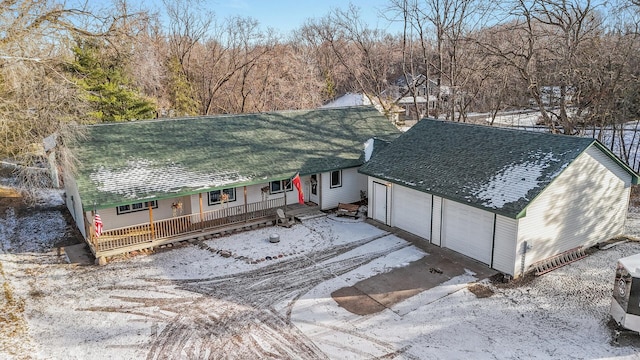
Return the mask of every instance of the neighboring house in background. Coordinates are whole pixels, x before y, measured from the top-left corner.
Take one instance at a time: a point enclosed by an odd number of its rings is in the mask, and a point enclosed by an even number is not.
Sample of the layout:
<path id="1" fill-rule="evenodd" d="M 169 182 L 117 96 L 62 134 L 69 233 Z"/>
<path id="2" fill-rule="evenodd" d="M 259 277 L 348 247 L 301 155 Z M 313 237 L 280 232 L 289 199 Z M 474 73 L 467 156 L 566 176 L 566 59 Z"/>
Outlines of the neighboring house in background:
<path id="1" fill-rule="evenodd" d="M 631 184 L 638 184 L 638 175 L 600 143 L 592 139 L 424 119 L 379 152 L 358 171 L 368 176 L 369 218 L 411 232 L 434 244 L 451 249 L 478 260 L 503 273 L 518 276 L 532 264 L 560 253 L 581 247 L 587 247 L 623 234 L 630 194 Z"/>
<path id="2" fill-rule="evenodd" d="M 401 76 L 394 81 L 387 91 L 389 95 L 399 98 L 412 95 L 413 92 L 417 96 L 426 96 L 428 95 L 437 96 L 440 90 L 437 82 L 432 79 L 427 79 L 424 74 L 415 74 L 417 75 L 408 74 L 405 76 Z"/>
<path id="3" fill-rule="evenodd" d="M 236 223 L 245 223 L 274 213 L 273 209 L 298 202 L 298 193 L 289 181 L 296 173 L 300 174 L 305 200 L 319 205 L 320 209 L 336 208 L 339 202 L 357 202 L 367 190 L 367 178 L 356 171 L 372 150 L 365 151 L 365 143 L 372 144 L 371 138 L 393 140 L 400 132 L 374 108 L 361 106 L 343 108 L 154 120 L 84 126 L 85 135 L 69 147 L 78 161 L 77 174 L 65 174 L 66 203 L 73 217 L 96 257 L 104 257 L 174 241 L 192 233 Z M 99 213 L 104 226 L 101 235 L 96 238 L 93 223 L 95 210 Z"/>
<path id="4" fill-rule="evenodd" d="M 414 97 L 410 96 L 402 97 L 397 101 L 398 105 L 404 109 L 403 112 L 404 119 L 409 120 L 409 119 L 418 120 L 429 116 L 429 112 L 435 109 L 437 104 L 437 98 L 432 95 L 427 95 L 425 96 L 416 96 Z"/>
<path id="5" fill-rule="evenodd" d="M 423 74 L 412 75 L 411 73 L 398 78 L 384 91 L 383 96 L 394 100 L 402 110 L 401 112 L 400 121 L 413 120 L 418 120 L 428 116 L 437 108 L 438 95 L 441 91 L 436 81 L 429 79 Z"/>

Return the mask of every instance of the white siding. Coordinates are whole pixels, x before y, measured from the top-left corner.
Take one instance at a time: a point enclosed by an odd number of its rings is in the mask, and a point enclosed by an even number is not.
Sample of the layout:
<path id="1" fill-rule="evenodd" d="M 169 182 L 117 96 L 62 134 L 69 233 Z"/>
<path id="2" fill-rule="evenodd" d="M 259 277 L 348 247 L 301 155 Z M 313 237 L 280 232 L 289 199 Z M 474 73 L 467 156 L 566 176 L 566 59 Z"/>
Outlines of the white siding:
<path id="1" fill-rule="evenodd" d="M 517 228 L 517 220 L 505 217 L 500 215 L 496 215 L 495 222 L 494 247 L 492 263 L 492 268 L 493 268 L 509 275 L 515 275 Z"/>
<path id="2" fill-rule="evenodd" d="M 432 216 L 432 223 L 431 227 L 432 229 L 431 242 L 436 245 L 441 246 L 441 239 L 442 217 L 442 207 L 443 199 L 438 196 L 434 196 L 432 201 L 433 205 Z"/>
<path id="3" fill-rule="evenodd" d="M 149 210 L 144 210 L 118 215 L 115 207 L 111 208 L 98 210 L 103 224 L 103 229 L 107 230 L 139 224 L 149 223 Z M 166 199 L 158 201 L 158 208 L 152 209 L 153 217 L 154 221 L 170 218 L 172 217 L 173 211 L 171 205 L 177 199 Z M 87 212 L 87 219 L 91 218 L 90 212 Z M 187 202 L 185 197 L 183 204 Z"/>
<path id="4" fill-rule="evenodd" d="M 85 221 L 83 217 L 84 213 L 83 212 L 81 200 L 75 179 L 71 177 L 65 175 L 64 180 L 66 200 L 66 205 L 69 211 L 74 219 L 77 226 L 82 235 L 86 238 L 88 236 L 85 232 Z"/>
<path id="5" fill-rule="evenodd" d="M 591 146 L 571 164 L 526 208 L 526 216 L 518 220 L 518 239 L 517 250 L 520 255 L 525 241 L 531 247 L 527 251 L 524 265 L 526 270 L 530 264 L 570 249 L 580 246 L 588 247 L 600 242 L 623 234 L 630 191 L 631 176 L 595 146 Z M 522 263 L 519 255 L 516 260 L 516 268 L 519 276 Z"/>
<path id="6" fill-rule="evenodd" d="M 200 213 L 200 194 L 193 194 L 186 196 L 177 198 L 158 200 L 158 208 L 153 208 L 153 217 L 154 221 L 171 218 L 173 217 L 173 212 L 172 203 L 182 201 L 182 211 L 181 215 L 196 214 Z M 128 226 L 147 223 L 149 222 L 149 214 L 147 210 L 118 215 L 115 207 L 112 208 L 99 210 L 102 219 L 104 224 L 104 230 L 113 229 Z M 236 200 L 222 204 L 208 205 L 208 192 L 202 193 L 202 211 L 205 212 L 220 209 L 224 207 L 230 207 L 244 205 L 244 186 L 236 187 Z M 260 184 L 247 186 L 247 203 L 259 202 L 263 200 L 263 195 L 261 188 L 269 184 Z M 287 204 L 293 204 L 298 202 L 298 193 L 294 186 L 293 190 L 287 192 Z M 279 193 L 275 194 L 266 194 L 265 199 L 276 199 L 284 197 L 284 193 Z M 87 218 L 91 218 L 90 212 L 87 212 Z M 304 182 L 305 178 L 300 179 Z M 307 182 L 310 178 L 306 177 Z"/>
<path id="7" fill-rule="evenodd" d="M 349 203 L 356 202 L 361 200 L 360 191 L 367 192 L 367 176 L 358 173 L 356 168 L 342 169 L 342 181 L 341 186 L 333 188 L 330 187 L 331 183 L 331 172 L 321 173 L 320 190 L 320 206 L 322 210 L 336 208 L 339 203 Z"/>
<path id="8" fill-rule="evenodd" d="M 423 192 L 418 191 L 395 184 L 392 188 L 392 208 L 391 212 L 392 218 L 391 225 L 412 233 L 428 240 L 430 239 L 431 225 L 431 195 Z"/>
<path id="9" fill-rule="evenodd" d="M 270 185 L 266 183 L 263 184 L 250 185 L 246 187 L 247 196 L 247 203 L 256 203 L 264 200 L 279 199 L 284 197 L 284 192 L 272 194 L 267 193 L 263 194 L 262 188 Z M 240 206 L 245 204 L 244 186 L 235 187 L 236 195 L 236 200 L 222 204 L 208 205 L 208 193 L 206 192 L 202 193 L 203 212 L 217 210 L 226 207 Z M 298 203 L 298 192 L 294 186 L 293 189 L 286 192 L 287 198 L 287 204 L 293 204 Z M 189 198 L 192 213 L 199 213 L 199 194 L 195 194 Z M 301 182 L 303 186 L 303 193 L 305 188 L 305 181 L 309 183 L 309 177 L 301 177 Z M 188 214 L 187 209 L 182 214 Z M 304 197 L 308 197 L 306 193 Z"/>

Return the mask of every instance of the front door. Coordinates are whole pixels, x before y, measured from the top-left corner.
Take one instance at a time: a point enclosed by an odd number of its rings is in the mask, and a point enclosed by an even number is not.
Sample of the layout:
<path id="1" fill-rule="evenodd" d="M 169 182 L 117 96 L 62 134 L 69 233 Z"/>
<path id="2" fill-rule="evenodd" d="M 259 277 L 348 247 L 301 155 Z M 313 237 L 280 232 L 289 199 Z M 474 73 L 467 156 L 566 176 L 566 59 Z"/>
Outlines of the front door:
<path id="1" fill-rule="evenodd" d="M 372 218 L 385 224 L 387 224 L 387 186 L 373 181 L 373 195 L 372 214 Z"/>
<path id="2" fill-rule="evenodd" d="M 314 203 L 319 205 L 319 176 L 316 174 L 312 174 L 310 177 L 310 187 L 309 200 Z"/>

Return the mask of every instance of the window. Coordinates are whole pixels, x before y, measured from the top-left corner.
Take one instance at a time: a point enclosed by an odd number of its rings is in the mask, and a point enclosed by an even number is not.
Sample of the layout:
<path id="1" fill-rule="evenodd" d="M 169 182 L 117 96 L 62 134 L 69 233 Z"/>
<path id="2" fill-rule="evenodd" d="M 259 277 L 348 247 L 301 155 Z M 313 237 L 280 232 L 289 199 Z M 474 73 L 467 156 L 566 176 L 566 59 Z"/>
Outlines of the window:
<path id="1" fill-rule="evenodd" d="M 227 188 L 229 189 L 216 190 L 208 192 L 208 205 L 211 206 L 211 205 L 222 204 L 223 197 L 227 196 L 224 200 L 225 203 L 230 202 L 236 201 L 236 193 L 235 188 Z"/>
<path id="2" fill-rule="evenodd" d="M 341 170 L 331 171 L 331 181 L 330 188 L 342 187 L 341 186 Z"/>
<path id="3" fill-rule="evenodd" d="M 149 205 L 153 208 L 158 208 L 158 205 L 157 200 L 152 200 L 154 201 L 136 203 L 132 204 L 119 206 L 116 208 L 117 212 L 117 216 L 118 215 L 135 212 L 139 211 L 143 211 L 148 209 Z"/>
<path id="4" fill-rule="evenodd" d="M 273 194 L 280 193 L 284 191 L 285 188 L 287 192 L 288 191 L 292 191 L 293 189 L 290 179 L 285 179 L 287 180 L 272 181 L 270 184 L 270 193 Z"/>

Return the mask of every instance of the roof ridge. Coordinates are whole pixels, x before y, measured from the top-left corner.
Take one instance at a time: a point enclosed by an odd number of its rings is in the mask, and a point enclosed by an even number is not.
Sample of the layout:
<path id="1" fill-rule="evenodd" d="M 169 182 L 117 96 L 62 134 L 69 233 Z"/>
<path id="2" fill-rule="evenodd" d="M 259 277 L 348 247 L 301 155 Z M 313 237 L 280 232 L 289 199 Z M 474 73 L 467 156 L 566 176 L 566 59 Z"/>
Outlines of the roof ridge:
<path id="1" fill-rule="evenodd" d="M 350 106 L 346 106 L 331 108 L 296 109 L 281 110 L 261 112 L 244 113 L 224 114 L 201 115 L 178 117 L 170 117 L 147 119 L 143 119 L 115 122 L 91 124 L 79 124 L 78 126 L 88 127 L 109 126 L 118 125 L 147 123 L 177 121 L 200 120 L 218 118 L 241 117 L 248 117 L 260 115 L 266 115 L 264 116 L 283 114 L 298 114 L 316 112 L 326 112 L 335 111 L 353 108 L 365 108 L 376 109 L 371 105 L 354 105 Z"/>
<path id="2" fill-rule="evenodd" d="M 497 131 L 524 133 L 533 135 L 538 136 L 558 136 L 576 139 L 586 140 L 590 140 L 591 143 L 597 139 L 566 134 L 546 132 L 530 131 L 528 130 L 509 127 L 489 126 L 481 124 L 463 122 L 455 121 L 451 121 L 442 119 L 424 118 L 417 122 L 419 123 L 425 120 L 432 122 L 444 123 L 456 125 L 481 128 L 486 129 L 493 129 Z"/>

